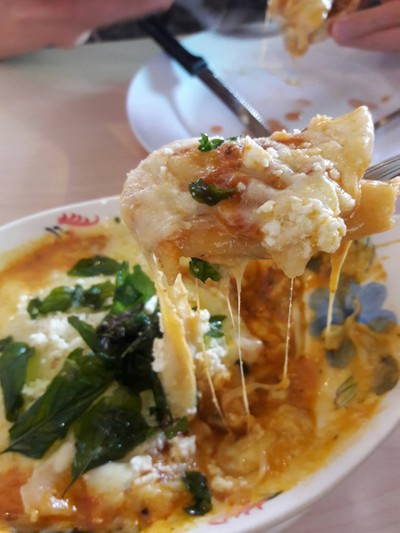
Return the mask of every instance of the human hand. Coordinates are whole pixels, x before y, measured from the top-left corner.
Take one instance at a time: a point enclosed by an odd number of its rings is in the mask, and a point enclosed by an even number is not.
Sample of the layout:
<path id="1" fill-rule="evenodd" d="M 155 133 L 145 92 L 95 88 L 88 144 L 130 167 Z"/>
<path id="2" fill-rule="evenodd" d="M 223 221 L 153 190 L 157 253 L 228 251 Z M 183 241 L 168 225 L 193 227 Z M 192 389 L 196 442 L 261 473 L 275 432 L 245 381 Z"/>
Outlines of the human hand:
<path id="1" fill-rule="evenodd" d="M 84 41 L 92 30 L 104 26 L 125 20 L 142 17 L 157 11 L 162 11 L 168 9 L 174 0 L 0 0 L 0 59 L 17 55 L 47 47 L 70 48 Z"/>
<path id="2" fill-rule="evenodd" d="M 340 45 L 368 50 L 375 50 L 393 52 L 400 52 L 400 0 L 383 0 L 381 5 L 363 10 L 354 12 L 343 16 L 339 16 L 332 21 L 330 28 L 330 34 L 335 41 Z"/>

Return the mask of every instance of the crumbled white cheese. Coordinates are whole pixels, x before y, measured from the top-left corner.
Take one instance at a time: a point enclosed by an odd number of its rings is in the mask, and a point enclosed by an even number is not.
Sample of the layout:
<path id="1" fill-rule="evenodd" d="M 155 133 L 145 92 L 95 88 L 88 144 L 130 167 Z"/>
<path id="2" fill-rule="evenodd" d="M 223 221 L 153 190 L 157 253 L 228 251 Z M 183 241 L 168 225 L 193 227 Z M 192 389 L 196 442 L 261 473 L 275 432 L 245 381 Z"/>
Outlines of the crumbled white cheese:
<path id="1" fill-rule="evenodd" d="M 180 435 L 173 438 L 169 441 L 171 446 L 169 451 L 171 459 L 176 463 L 186 463 L 191 460 L 192 460 L 196 452 L 196 435 L 186 437 Z"/>
<path id="2" fill-rule="evenodd" d="M 151 455 L 135 455 L 130 461 L 131 469 L 135 478 L 145 473 L 149 473 L 153 468 L 153 463 Z"/>
<path id="3" fill-rule="evenodd" d="M 158 297 L 155 295 L 154 295 L 145 303 L 144 307 L 145 311 L 149 314 L 153 314 L 155 312 L 158 302 Z"/>
<path id="4" fill-rule="evenodd" d="M 235 486 L 235 484 L 232 478 L 221 476 L 216 476 L 211 479 L 211 481 L 210 485 L 212 490 L 216 492 L 223 492 L 228 491 L 226 492 L 233 490 Z"/>
<path id="5" fill-rule="evenodd" d="M 148 439 L 143 443 L 135 447 L 134 451 L 136 455 L 145 455 L 149 454 L 154 455 L 159 452 L 165 447 L 166 439 L 164 432 L 160 432 L 155 435 L 149 439 Z"/>
<path id="6" fill-rule="evenodd" d="M 223 378 L 229 378 L 229 371 L 223 360 L 226 358 L 228 352 L 226 347 L 224 338 L 216 338 L 208 337 L 205 351 L 200 350 L 196 353 L 195 358 L 197 360 L 202 361 L 206 358 L 209 371 L 210 371 L 211 376 L 218 375 Z"/>
<path id="7" fill-rule="evenodd" d="M 245 167 L 250 168 L 256 168 L 258 167 L 267 168 L 273 160 L 274 156 L 270 149 L 266 150 L 263 148 L 247 135 L 244 140 L 243 149 L 243 163 Z"/>

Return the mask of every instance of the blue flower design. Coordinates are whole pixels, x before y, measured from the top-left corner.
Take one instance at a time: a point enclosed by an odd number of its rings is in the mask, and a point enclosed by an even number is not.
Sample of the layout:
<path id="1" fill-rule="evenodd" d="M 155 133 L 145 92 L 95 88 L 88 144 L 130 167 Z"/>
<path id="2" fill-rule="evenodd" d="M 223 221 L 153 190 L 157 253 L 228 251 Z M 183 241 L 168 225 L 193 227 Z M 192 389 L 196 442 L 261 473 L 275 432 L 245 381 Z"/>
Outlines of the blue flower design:
<path id="1" fill-rule="evenodd" d="M 356 312 L 357 312 L 356 320 L 360 323 L 366 324 L 371 329 L 378 332 L 382 332 L 386 330 L 390 324 L 397 323 L 396 315 L 392 311 L 382 308 L 387 295 L 386 286 L 380 283 L 373 282 L 362 285 L 359 284 L 349 278 L 343 277 L 338 288 L 333 305 L 332 324 L 343 324 L 347 317 Z M 310 332 L 314 337 L 319 337 L 326 326 L 329 297 L 329 289 L 325 288 L 320 288 L 313 291 L 310 297 L 309 304 L 314 313 L 314 317 L 310 324 Z"/>

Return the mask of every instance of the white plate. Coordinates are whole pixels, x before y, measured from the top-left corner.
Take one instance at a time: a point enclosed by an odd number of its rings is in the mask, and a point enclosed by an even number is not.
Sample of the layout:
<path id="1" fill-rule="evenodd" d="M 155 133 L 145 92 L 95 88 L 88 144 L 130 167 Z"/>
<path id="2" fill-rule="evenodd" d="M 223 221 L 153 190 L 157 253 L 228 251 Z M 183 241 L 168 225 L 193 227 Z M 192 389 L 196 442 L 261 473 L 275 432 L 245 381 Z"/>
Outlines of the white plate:
<path id="1" fill-rule="evenodd" d="M 378 413 L 341 451 L 333 456 L 327 465 L 305 479 L 295 487 L 272 500 L 245 507 L 237 516 L 228 520 L 223 517 L 210 517 L 210 523 L 196 530 L 197 533 L 266 533 L 277 533 L 282 531 L 361 463 L 370 453 L 376 449 L 395 427 L 400 420 L 400 386 L 398 385 L 384 397 Z M 4 253 L 33 239 L 41 238 L 43 232 L 62 233 L 75 227 L 94 226 L 103 218 L 119 216 L 119 197 L 110 197 L 61 207 L 24 218 L 0 227 L 0 265 Z M 388 275 L 388 298 L 383 307 L 393 310 L 400 318 L 400 278 L 398 274 L 398 256 L 400 248 L 400 218 L 392 230 L 375 238 L 374 241 L 382 245 L 377 248 L 377 252 L 381 257 Z M 397 474 L 393 472 L 394 480 Z"/>
<path id="2" fill-rule="evenodd" d="M 330 40 L 312 46 L 304 57 L 293 62 L 284 48 L 282 38 L 278 36 L 261 39 L 245 37 L 231 37 L 209 32 L 204 32 L 183 39 L 183 43 L 192 53 L 203 56 L 210 66 L 225 82 L 244 96 L 268 120 L 276 120 L 290 131 L 295 128 L 303 128 L 313 115 L 320 114 L 335 116 L 351 111 L 357 102 L 368 104 L 375 120 L 400 107 L 400 62 L 397 55 L 354 50 L 337 46 Z M 223 128 L 217 132 L 226 137 L 236 135 L 243 131 L 242 123 L 196 78 L 191 76 L 179 65 L 162 53 L 158 53 L 137 74 L 131 82 L 127 96 L 127 113 L 132 129 L 145 148 L 150 151 L 176 139 L 199 136 L 202 132 L 213 134 L 216 129 Z M 400 118 L 377 132 L 374 162 L 379 161 L 399 152 L 400 130 Z M 308 100 L 311 105 L 303 105 L 299 100 Z"/>

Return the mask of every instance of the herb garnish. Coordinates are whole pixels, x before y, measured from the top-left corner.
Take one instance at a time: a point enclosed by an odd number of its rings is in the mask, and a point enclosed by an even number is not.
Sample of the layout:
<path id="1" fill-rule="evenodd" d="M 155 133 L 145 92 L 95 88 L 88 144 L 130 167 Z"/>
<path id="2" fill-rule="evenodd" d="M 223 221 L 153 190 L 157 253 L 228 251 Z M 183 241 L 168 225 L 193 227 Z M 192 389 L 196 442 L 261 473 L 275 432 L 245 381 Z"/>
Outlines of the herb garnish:
<path id="1" fill-rule="evenodd" d="M 211 315 L 209 321 L 210 327 L 209 331 L 205 334 L 205 336 L 215 338 L 220 338 L 224 336 L 222 329 L 223 322 L 226 318 L 226 316 L 224 315 Z"/>
<path id="2" fill-rule="evenodd" d="M 184 511 L 188 514 L 194 516 L 201 516 L 212 510 L 212 496 L 208 484 L 207 479 L 201 472 L 195 471 L 187 471 L 182 479 L 188 491 L 192 494 L 194 501 L 193 505 L 184 508 Z"/>
<path id="3" fill-rule="evenodd" d="M 215 281 L 220 281 L 222 276 L 216 267 L 210 263 L 204 260 L 197 258 L 191 258 L 189 265 L 189 271 L 194 278 L 200 279 L 204 283 L 208 279 Z"/>
<path id="4" fill-rule="evenodd" d="M 34 298 L 30 300 L 28 305 L 27 310 L 31 318 L 34 319 L 41 315 L 46 315 L 50 313 L 59 311 L 66 312 L 72 308 L 85 307 L 96 309 L 100 309 L 104 307 L 108 299 L 114 295 L 115 287 L 111 281 L 104 281 L 106 282 L 94 285 L 87 289 L 83 289 L 81 285 L 76 285 L 75 287 L 61 286 L 55 288 L 42 300 L 38 298 Z"/>
<path id="5" fill-rule="evenodd" d="M 0 341 L 0 382 L 2 390 L 5 412 L 7 420 L 12 422 L 16 420 L 23 405 L 23 401 L 22 390 L 25 383 L 27 370 L 28 361 L 35 354 L 35 349 L 27 344 L 20 342 L 14 342 L 12 337 L 8 337 Z"/>
<path id="6" fill-rule="evenodd" d="M 85 472 L 109 461 L 114 461 L 122 458 L 133 448 L 147 439 L 155 431 L 146 422 L 141 414 L 141 401 L 139 396 L 130 393 L 125 389 L 119 389 L 110 395 L 103 397 L 94 405 L 77 421 L 75 430 L 76 442 L 76 451 L 72 468 L 72 479 L 69 487 Z"/>
<path id="7" fill-rule="evenodd" d="M 187 418 L 176 420 L 172 417 L 159 376 L 152 368 L 153 357 L 152 352 L 154 339 L 162 336 L 159 323 L 159 307 L 151 306 L 151 311 L 146 309 L 146 303 L 155 296 L 155 285 L 137 264 L 132 270 L 127 262 L 117 263 L 98 256 L 92 260 L 85 260 L 72 270 L 80 275 L 88 268 L 87 275 L 108 274 L 118 264 L 114 282 L 107 281 L 84 290 L 78 284 L 74 287 L 58 287 L 42 300 L 36 299 L 30 306 L 30 311 L 34 317 L 42 314 L 84 306 L 94 308 L 107 307 L 108 312 L 98 326 L 94 327 L 77 316 L 72 315 L 68 317 L 69 324 L 76 329 L 90 350 L 76 349 L 67 357 L 62 368 L 49 384 L 44 394 L 40 397 L 17 419 L 22 401 L 21 390 L 26 378 L 23 372 L 17 372 L 22 381 L 13 386 L 13 392 L 8 403 L 15 411 L 14 425 L 9 429 L 10 443 L 6 451 L 14 451 L 32 458 L 40 458 L 58 440 L 64 438 L 70 429 L 76 434 L 76 451 L 71 474 L 71 484 L 86 471 L 109 461 L 122 458 L 127 452 L 157 431 L 163 430 L 168 439 L 188 430 Z M 22 367 L 33 350 L 22 343 L 14 343 L 12 337 L 0 341 L 0 371 L 2 363 L 10 372 L 5 355 L 10 350 L 23 356 L 14 360 Z M 154 401 L 155 425 L 150 426 L 143 416 L 142 411 L 141 392 L 150 391 Z M 9 389 L 3 387 L 3 394 Z"/>
<path id="8" fill-rule="evenodd" d="M 198 149 L 203 152 L 211 151 L 211 150 L 215 149 L 225 142 L 223 138 L 214 138 L 210 139 L 207 134 L 202 133 L 200 138 L 199 140 L 199 144 Z"/>
<path id="9" fill-rule="evenodd" d="M 96 255 L 96 256 L 89 258 L 84 258 L 80 260 L 68 271 L 68 275 L 78 277 L 91 277 L 101 275 L 113 275 L 117 272 L 120 267 L 120 263 L 113 259 L 108 257 Z"/>
<path id="10" fill-rule="evenodd" d="M 84 354 L 82 349 L 78 348 L 72 352 L 65 361 L 61 370 L 51 382 L 42 396 L 35 401 L 32 405 L 17 421 L 9 430 L 10 438 L 10 443 L 6 451 L 15 451 L 32 458 L 41 458 L 48 449 L 56 440 L 64 438 L 71 423 L 76 419 L 104 392 L 111 381 L 111 376 L 99 359 L 91 354 Z"/>
<path id="11" fill-rule="evenodd" d="M 202 203 L 211 206 L 217 205 L 218 203 L 231 197 L 237 192 L 237 188 L 222 188 L 212 183 L 207 183 L 204 179 L 200 178 L 193 182 L 188 185 L 188 189 L 193 199 L 199 203 Z"/>
<path id="12" fill-rule="evenodd" d="M 164 430 L 164 433 L 168 440 L 169 440 L 173 438 L 182 433 L 186 433 L 188 431 L 189 427 L 189 423 L 187 417 L 182 417 L 170 426 Z"/>

